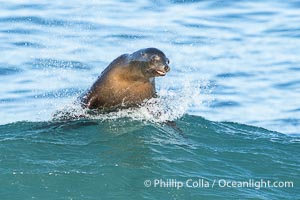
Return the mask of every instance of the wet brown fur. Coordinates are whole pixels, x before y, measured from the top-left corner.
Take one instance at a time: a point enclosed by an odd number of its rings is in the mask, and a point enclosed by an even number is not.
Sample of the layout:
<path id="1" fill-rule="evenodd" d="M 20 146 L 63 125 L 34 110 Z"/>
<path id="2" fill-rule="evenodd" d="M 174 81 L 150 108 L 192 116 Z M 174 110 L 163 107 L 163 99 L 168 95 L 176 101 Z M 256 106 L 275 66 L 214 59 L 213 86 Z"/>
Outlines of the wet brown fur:
<path id="1" fill-rule="evenodd" d="M 144 49 L 138 51 L 133 54 L 125 54 L 120 56 L 116 59 L 104 70 L 90 89 L 83 97 L 81 102 L 83 106 L 92 109 L 98 109 L 128 107 L 135 106 L 141 104 L 144 100 L 152 98 L 156 95 L 155 84 L 154 79 L 155 75 L 148 73 L 148 69 L 156 69 L 162 70 L 162 66 L 167 66 L 168 59 L 165 56 L 160 50 L 152 48 Z M 158 54 L 160 58 L 159 64 L 151 62 L 151 55 Z M 147 56 L 140 56 L 146 51 Z M 167 67 L 166 73 L 169 69 Z"/>

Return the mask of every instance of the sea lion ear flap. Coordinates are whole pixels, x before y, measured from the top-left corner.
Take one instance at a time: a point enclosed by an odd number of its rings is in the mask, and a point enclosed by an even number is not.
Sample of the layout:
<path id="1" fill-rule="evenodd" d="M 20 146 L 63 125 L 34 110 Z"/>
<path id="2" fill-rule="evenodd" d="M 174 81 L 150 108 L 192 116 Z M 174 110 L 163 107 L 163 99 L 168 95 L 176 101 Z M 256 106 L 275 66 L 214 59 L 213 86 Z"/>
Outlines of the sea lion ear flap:
<path id="1" fill-rule="evenodd" d="M 150 59 L 151 62 L 159 61 L 160 59 L 161 58 L 157 55 L 155 54 L 151 56 Z"/>

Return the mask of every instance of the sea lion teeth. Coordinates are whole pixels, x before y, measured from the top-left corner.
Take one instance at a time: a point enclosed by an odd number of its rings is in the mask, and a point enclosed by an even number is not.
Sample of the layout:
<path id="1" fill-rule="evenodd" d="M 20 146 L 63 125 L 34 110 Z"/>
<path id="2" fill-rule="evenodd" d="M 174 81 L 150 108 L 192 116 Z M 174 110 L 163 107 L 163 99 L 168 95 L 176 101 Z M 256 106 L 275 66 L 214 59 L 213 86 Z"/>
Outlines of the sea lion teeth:
<path id="1" fill-rule="evenodd" d="M 166 74 L 167 73 L 159 70 L 155 70 L 158 74 L 163 75 L 164 75 Z"/>

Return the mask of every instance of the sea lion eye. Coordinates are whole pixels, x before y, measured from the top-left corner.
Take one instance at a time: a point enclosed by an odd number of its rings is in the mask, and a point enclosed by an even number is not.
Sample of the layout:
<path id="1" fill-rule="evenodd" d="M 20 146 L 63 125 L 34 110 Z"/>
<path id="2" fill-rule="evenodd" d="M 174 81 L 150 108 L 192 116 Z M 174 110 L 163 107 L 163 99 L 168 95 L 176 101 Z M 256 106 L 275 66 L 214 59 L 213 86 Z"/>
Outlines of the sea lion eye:
<path id="1" fill-rule="evenodd" d="M 161 58 L 157 55 L 152 55 L 151 58 L 152 61 L 159 61 L 160 59 Z"/>
<path id="2" fill-rule="evenodd" d="M 168 58 L 166 62 L 168 65 L 170 62 Z"/>

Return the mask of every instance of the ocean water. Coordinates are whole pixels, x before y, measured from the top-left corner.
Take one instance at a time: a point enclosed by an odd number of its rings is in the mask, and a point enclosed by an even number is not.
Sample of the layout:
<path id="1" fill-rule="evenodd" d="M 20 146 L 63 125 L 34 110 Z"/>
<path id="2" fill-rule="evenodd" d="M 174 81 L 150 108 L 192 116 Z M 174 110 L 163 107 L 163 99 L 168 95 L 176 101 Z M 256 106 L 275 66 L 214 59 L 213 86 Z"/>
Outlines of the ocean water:
<path id="1" fill-rule="evenodd" d="M 0 199 L 241 199 L 300 199 L 300 44 L 300 1 L 293 0 L 285 1 L 274 0 L 256 1 L 243 0 L 231 1 L 212 0 L 208 1 L 177 0 L 161 1 L 138 0 L 124 1 L 34 1 L 20 0 L 0 1 Z M 85 112 L 73 104 L 77 97 L 90 87 L 102 70 L 117 56 L 148 47 L 160 48 L 170 59 L 171 71 L 165 76 L 156 79 L 159 98 L 151 100 L 140 108 L 132 109 L 67 121 L 53 120 L 53 114 L 62 109 L 78 113 Z M 176 122 L 176 126 L 165 124 L 167 120 Z"/>

